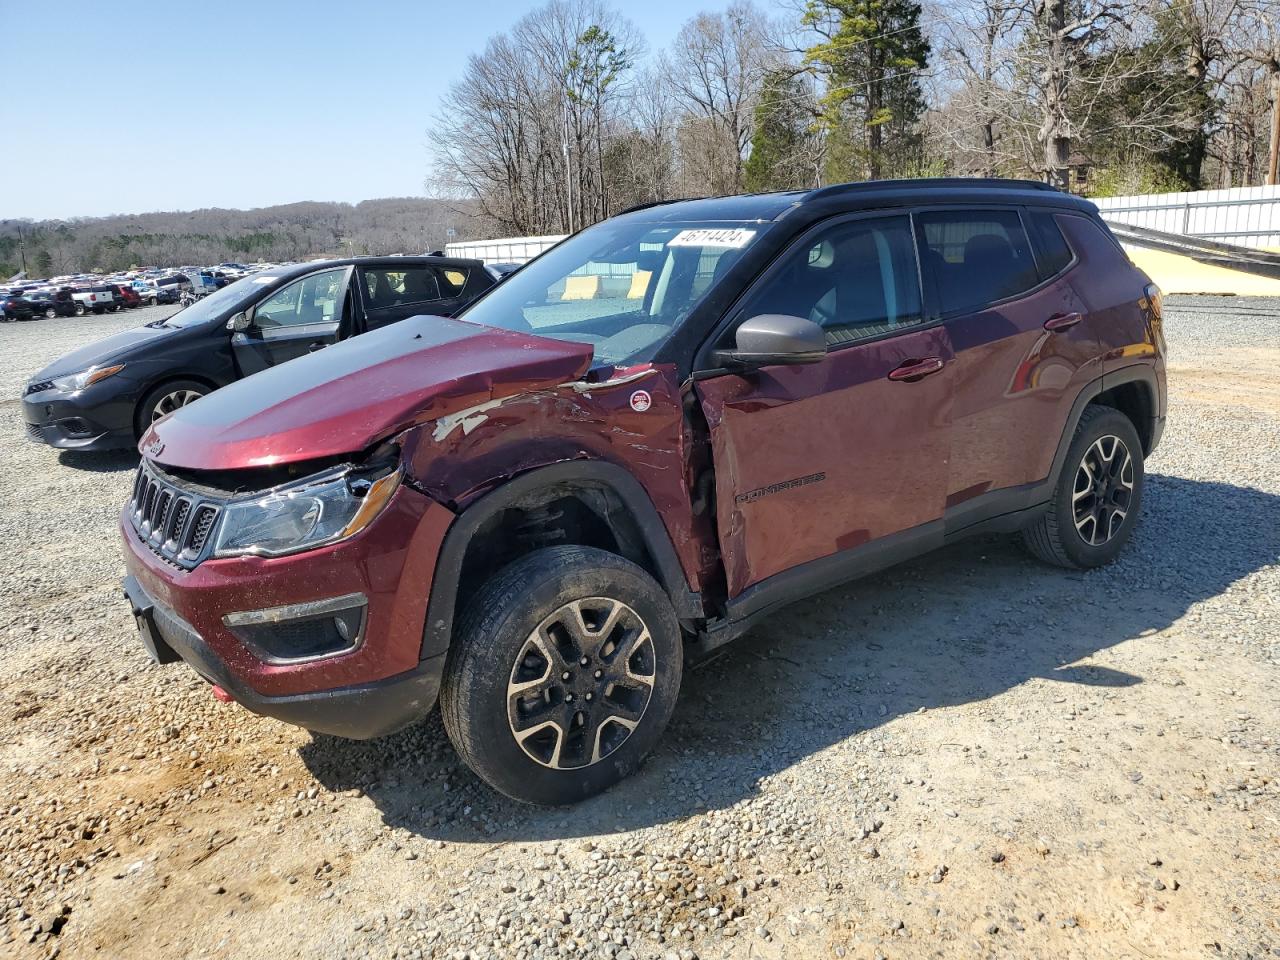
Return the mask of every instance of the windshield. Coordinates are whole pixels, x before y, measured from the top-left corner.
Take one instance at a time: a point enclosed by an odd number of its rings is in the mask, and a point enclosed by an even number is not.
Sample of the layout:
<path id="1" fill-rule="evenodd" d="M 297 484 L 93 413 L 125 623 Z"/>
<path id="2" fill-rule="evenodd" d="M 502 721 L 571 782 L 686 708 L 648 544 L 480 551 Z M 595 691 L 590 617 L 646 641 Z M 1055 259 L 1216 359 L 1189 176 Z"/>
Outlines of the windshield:
<path id="1" fill-rule="evenodd" d="M 597 362 L 616 364 L 647 361 L 726 270 L 764 230 L 768 224 L 700 221 L 660 223 L 608 220 L 574 236 L 503 280 L 460 317 L 475 323 L 592 345 Z"/>
<path id="2" fill-rule="evenodd" d="M 164 326 L 185 328 L 207 323 L 246 307 L 263 293 L 266 285 L 278 280 L 278 275 L 261 273 L 234 282 L 199 300 L 163 321 Z"/>

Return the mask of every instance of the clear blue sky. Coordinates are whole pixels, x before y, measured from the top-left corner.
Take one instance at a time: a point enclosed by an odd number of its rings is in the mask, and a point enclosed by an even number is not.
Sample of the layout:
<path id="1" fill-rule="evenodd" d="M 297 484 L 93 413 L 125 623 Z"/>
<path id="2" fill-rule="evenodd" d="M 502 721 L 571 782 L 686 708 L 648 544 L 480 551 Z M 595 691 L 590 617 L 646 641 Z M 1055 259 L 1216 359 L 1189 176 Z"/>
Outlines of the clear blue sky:
<path id="1" fill-rule="evenodd" d="M 443 91 L 461 73 L 467 57 L 537 4 L 495 0 L 472 3 L 395 0 L 186 3 L 170 0 L 0 0 L 0 62 L 7 88 L 0 102 L 0 218 L 55 218 L 212 207 L 248 208 L 302 200 L 356 201 L 378 197 L 422 195 L 428 170 L 427 129 Z M 652 52 L 667 45 L 685 20 L 701 10 L 723 9 L 728 0 L 619 0 L 613 5 L 639 28 Z"/>

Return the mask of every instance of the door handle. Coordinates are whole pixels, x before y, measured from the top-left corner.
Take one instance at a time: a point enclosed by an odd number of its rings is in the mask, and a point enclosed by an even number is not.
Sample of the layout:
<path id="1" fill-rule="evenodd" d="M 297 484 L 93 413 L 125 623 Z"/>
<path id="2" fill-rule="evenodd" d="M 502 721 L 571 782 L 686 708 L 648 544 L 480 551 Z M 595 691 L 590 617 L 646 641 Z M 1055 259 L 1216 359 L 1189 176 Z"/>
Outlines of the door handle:
<path id="1" fill-rule="evenodd" d="M 922 359 L 906 361 L 888 373 L 889 380 L 912 382 L 942 370 L 946 364 L 941 358 L 931 357 Z"/>
<path id="2" fill-rule="evenodd" d="M 308 351 L 313 353 L 324 348 L 328 345 L 321 341 L 312 342 L 308 347 Z"/>
<path id="3" fill-rule="evenodd" d="M 1069 328 L 1081 322 L 1083 318 L 1079 312 L 1069 312 L 1052 315 L 1044 324 L 1044 329 L 1048 331 L 1056 331 Z"/>

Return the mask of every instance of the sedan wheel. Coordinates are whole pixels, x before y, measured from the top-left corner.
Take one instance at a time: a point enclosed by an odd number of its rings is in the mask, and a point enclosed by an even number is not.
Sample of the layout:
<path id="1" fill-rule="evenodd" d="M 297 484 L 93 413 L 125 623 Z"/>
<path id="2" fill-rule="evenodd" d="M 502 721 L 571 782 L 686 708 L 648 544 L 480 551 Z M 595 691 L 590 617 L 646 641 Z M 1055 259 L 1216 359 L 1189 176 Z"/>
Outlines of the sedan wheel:
<path id="1" fill-rule="evenodd" d="M 161 397 L 152 410 L 151 422 L 154 422 L 180 408 L 201 398 L 203 394 L 197 391 L 189 389 L 178 389 Z"/>
<path id="2" fill-rule="evenodd" d="M 48 319 L 52 319 L 56 318 L 57 314 L 56 309 L 52 307 L 47 307 L 44 312 L 44 316 Z"/>

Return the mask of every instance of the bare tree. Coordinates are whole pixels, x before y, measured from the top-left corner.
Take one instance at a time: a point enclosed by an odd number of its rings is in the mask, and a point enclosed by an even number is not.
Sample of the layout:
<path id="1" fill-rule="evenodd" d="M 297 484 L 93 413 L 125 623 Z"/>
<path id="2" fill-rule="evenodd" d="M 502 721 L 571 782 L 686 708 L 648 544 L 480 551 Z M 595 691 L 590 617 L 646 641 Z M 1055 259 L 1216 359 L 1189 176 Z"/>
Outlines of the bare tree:
<path id="1" fill-rule="evenodd" d="M 778 55 L 768 42 L 769 26 L 763 14 L 747 0 L 738 0 L 720 14 L 701 13 L 686 24 L 678 34 L 666 63 L 677 102 L 689 113 L 689 119 L 681 126 L 682 136 L 706 193 L 721 194 L 737 192 L 742 188 L 744 163 L 752 132 L 752 117 L 766 74 Z"/>
<path id="2" fill-rule="evenodd" d="M 1269 185 L 1280 183 L 1280 9 L 1275 0 L 1246 0 L 1243 21 L 1245 34 L 1249 39 L 1244 50 L 1246 56 L 1264 70 L 1271 103 L 1271 123 L 1269 139 L 1266 181 Z"/>

